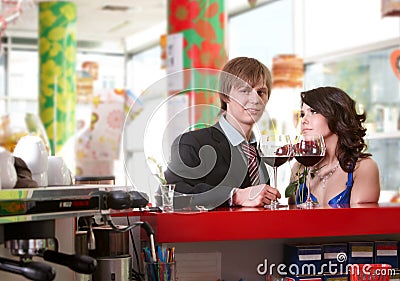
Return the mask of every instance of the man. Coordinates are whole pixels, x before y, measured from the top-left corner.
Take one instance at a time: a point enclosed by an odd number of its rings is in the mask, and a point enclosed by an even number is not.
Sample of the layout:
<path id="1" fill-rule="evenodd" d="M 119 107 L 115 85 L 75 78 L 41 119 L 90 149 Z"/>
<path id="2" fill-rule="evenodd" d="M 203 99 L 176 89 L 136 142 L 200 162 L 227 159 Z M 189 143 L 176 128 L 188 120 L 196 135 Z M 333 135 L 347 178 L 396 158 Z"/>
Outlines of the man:
<path id="1" fill-rule="evenodd" d="M 281 197 L 279 191 L 268 185 L 269 179 L 265 165 L 260 165 L 260 160 L 254 148 L 256 142 L 252 127 L 261 117 L 271 93 L 272 78 L 269 69 L 255 58 L 239 57 L 231 60 L 223 67 L 220 80 L 221 117 L 217 123 L 211 127 L 185 133 L 178 137 L 174 142 L 171 149 L 171 160 L 165 173 L 165 177 L 168 183 L 176 184 L 175 191 L 188 194 L 196 194 L 194 204 L 215 207 L 222 204 L 234 206 L 245 206 L 254 207 L 268 205 L 273 200 Z"/>

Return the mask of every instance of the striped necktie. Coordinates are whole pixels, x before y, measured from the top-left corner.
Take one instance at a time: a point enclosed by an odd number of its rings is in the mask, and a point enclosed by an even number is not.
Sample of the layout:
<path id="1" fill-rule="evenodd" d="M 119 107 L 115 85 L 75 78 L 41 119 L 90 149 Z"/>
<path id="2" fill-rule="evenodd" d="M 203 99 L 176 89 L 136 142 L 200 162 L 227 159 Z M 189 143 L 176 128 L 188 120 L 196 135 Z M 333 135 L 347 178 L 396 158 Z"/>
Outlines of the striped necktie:
<path id="1" fill-rule="evenodd" d="M 252 186 L 257 185 L 260 183 L 259 173 L 258 168 L 257 155 L 254 146 L 248 144 L 244 142 L 242 144 L 242 150 L 248 159 L 248 172 Z"/>

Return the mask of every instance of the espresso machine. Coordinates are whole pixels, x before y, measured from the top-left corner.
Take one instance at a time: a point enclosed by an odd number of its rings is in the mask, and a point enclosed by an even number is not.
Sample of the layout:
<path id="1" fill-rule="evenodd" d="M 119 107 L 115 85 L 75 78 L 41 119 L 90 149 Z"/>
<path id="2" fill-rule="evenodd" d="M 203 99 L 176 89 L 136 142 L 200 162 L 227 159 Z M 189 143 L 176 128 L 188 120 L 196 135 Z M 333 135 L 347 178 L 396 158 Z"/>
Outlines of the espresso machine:
<path id="1" fill-rule="evenodd" d="M 77 213 L 83 212 L 94 213 L 99 212 L 101 197 L 96 194 L 100 188 L 88 187 L 67 187 L 57 187 L 14 189 L 0 190 L 0 243 L 4 245 L 0 262 L 0 270 L 23 276 L 28 279 L 40 281 L 51 281 L 57 276 L 54 269 L 48 262 L 67 267 L 73 271 L 88 274 L 94 273 L 97 263 L 95 259 L 89 256 L 59 252 L 59 242 L 56 238 L 56 218 L 70 217 Z"/>
<path id="2" fill-rule="evenodd" d="M 38 281 L 53 281 L 57 272 L 47 262 L 53 263 L 67 267 L 79 275 L 88 276 L 94 280 L 125 280 L 130 281 L 132 261 L 129 251 L 129 231 L 133 226 L 115 226 L 110 215 L 112 208 L 117 210 L 146 207 L 149 197 L 143 193 L 135 191 L 114 190 L 108 191 L 111 186 L 89 185 L 87 186 L 53 187 L 25 189 L 0 190 L 0 241 L 16 259 L 5 257 L 0 257 L 0 270 L 21 275 L 28 279 Z M 87 251 L 77 251 L 73 254 L 59 252 L 59 242 L 55 236 L 55 218 L 69 216 L 83 215 L 85 214 L 100 216 L 103 222 L 100 226 L 90 223 L 85 236 L 86 242 L 84 242 Z M 113 186 L 113 190 L 119 188 Z"/>

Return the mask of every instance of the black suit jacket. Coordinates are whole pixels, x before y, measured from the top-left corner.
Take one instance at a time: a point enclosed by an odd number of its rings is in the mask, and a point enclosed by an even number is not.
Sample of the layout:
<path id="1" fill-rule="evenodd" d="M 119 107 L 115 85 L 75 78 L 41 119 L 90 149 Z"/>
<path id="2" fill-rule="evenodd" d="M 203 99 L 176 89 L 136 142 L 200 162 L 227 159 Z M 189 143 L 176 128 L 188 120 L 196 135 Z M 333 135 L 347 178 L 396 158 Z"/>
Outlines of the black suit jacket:
<path id="1" fill-rule="evenodd" d="M 244 188 L 252 185 L 247 172 L 248 167 L 246 159 L 242 156 L 238 147 L 233 147 L 225 135 L 218 122 L 213 126 L 198 130 L 185 133 L 179 136 L 174 142 L 171 148 L 171 158 L 166 171 L 165 175 L 167 182 L 176 184 L 175 192 L 189 194 L 197 194 L 202 193 L 202 196 L 195 196 L 203 203 L 213 201 L 213 204 L 219 205 L 225 202 L 229 197 L 232 188 Z M 263 170 L 263 174 L 267 180 L 263 183 L 269 183 L 268 173 L 264 164 L 258 166 Z"/>

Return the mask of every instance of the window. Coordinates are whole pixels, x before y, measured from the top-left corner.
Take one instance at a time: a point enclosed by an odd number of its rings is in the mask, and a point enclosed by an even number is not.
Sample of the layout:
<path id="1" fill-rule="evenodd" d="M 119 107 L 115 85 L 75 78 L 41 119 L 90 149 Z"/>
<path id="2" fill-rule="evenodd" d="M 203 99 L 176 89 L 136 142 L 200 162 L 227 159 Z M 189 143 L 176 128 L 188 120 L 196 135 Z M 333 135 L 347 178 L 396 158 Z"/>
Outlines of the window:
<path id="1" fill-rule="evenodd" d="M 26 50 L 17 50 L 9 50 L 3 53 L 1 57 L 1 62 L 5 62 L 7 58 L 9 60 L 8 77 L 8 82 L 4 73 L 1 76 L 6 83 L 3 85 L 8 85 L 8 88 L 4 88 L 4 95 L 0 95 L 3 100 L 5 108 L 4 112 L 24 113 L 27 112 L 38 114 L 38 106 L 37 102 L 38 98 L 38 57 L 36 51 Z M 0 68 L 4 71 L 5 67 Z"/>
<path id="2" fill-rule="evenodd" d="M 372 153 L 373 157 L 377 162 L 380 170 L 381 182 L 381 188 L 384 190 L 397 190 L 400 179 L 400 175 L 397 170 L 400 165 L 400 155 L 399 151 L 400 143 L 400 93 L 399 82 L 392 69 L 390 63 L 390 54 L 398 48 L 389 46 L 388 48 L 373 50 L 367 52 L 341 57 L 337 57 L 331 61 L 313 63 L 306 66 L 305 77 L 305 89 L 311 89 L 320 86 L 325 86 L 329 85 L 341 88 L 357 101 L 359 111 L 366 110 L 367 118 L 365 125 L 367 129 L 367 136 L 368 152 Z"/>
<path id="3" fill-rule="evenodd" d="M 399 17 L 387 17 L 383 18 L 381 15 L 381 0 L 354 0 L 350 1 L 346 0 L 303 0 L 304 10 L 303 18 L 304 30 L 304 57 L 308 59 L 317 56 L 324 56 L 341 51 L 372 44 L 394 38 L 397 38 L 399 34 Z"/>
<path id="4" fill-rule="evenodd" d="M 229 48 L 229 58 L 244 56 L 255 57 L 271 68 L 272 59 L 275 55 L 285 53 L 293 53 L 293 30 L 292 7 L 292 1 L 286 0 L 280 1 L 275 1 L 259 7 L 251 9 L 244 13 L 230 17 L 228 26 Z"/>

